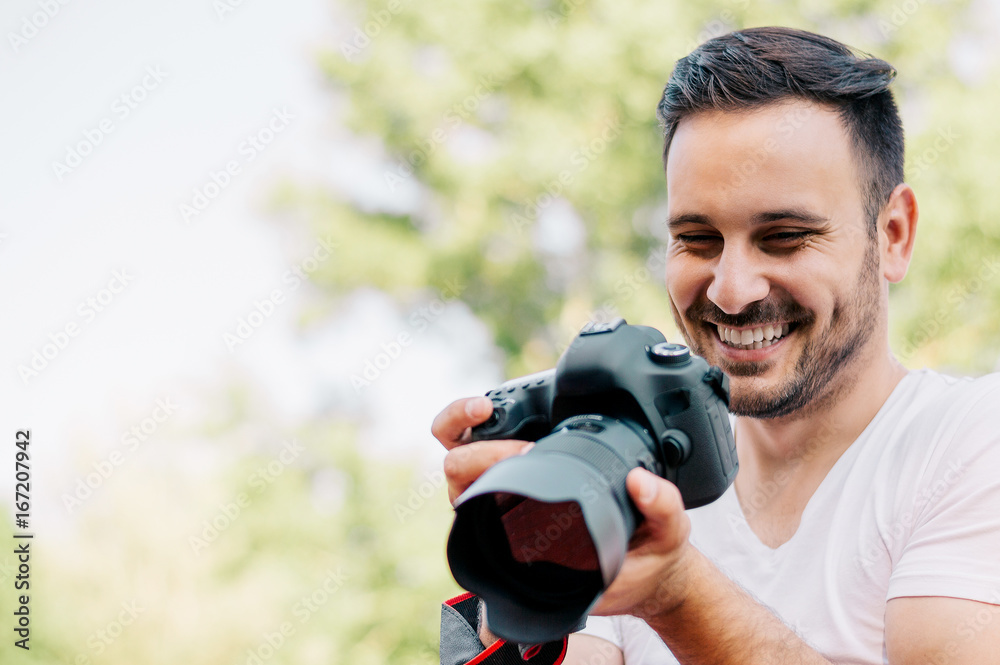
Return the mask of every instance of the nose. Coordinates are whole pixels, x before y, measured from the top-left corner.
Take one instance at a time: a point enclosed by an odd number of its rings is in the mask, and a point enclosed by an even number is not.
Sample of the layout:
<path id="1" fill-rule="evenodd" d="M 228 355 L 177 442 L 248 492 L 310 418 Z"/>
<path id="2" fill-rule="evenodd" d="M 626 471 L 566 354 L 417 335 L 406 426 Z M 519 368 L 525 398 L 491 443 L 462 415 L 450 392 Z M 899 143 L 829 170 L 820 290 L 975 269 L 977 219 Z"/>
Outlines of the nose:
<path id="1" fill-rule="evenodd" d="M 713 270 L 712 281 L 707 291 L 707 297 L 727 314 L 737 314 L 750 304 L 766 298 L 770 289 L 770 284 L 764 273 L 764 266 L 752 256 L 752 251 L 728 243 L 723 249 Z"/>

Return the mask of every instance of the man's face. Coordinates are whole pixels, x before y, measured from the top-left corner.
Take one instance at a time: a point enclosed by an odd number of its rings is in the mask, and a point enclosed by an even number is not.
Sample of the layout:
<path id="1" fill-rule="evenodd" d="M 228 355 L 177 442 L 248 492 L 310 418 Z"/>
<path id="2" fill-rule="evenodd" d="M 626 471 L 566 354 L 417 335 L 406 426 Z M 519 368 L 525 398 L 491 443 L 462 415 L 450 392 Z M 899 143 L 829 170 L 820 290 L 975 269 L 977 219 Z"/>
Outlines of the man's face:
<path id="1" fill-rule="evenodd" d="M 692 349 L 731 375 L 733 413 L 759 418 L 780 417 L 820 403 L 852 385 L 859 372 L 864 348 L 885 325 L 877 242 L 870 240 L 849 139 L 834 110 L 796 99 L 741 113 L 702 112 L 680 121 L 668 154 L 667 177 L 670 240 L 666 272 L 667 289 L 676 323 Z"/>

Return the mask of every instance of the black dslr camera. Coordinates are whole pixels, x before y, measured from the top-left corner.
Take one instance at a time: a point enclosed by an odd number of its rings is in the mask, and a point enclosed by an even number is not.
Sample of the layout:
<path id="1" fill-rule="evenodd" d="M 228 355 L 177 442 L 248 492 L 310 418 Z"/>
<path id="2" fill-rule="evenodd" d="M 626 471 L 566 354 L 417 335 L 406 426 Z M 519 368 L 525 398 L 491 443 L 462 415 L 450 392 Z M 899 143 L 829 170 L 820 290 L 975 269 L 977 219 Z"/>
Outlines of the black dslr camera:
<path id="1" fill-rule="evenodd" d="M 725 492 L 737 473 L 736 449 L 728 417 L 728 378 L 720 369 L 691 354 L 686 346 L 669 343 L 655 328 L 628 325 L 621 318 L 609 323 L 588 323 L 552 370 L 514 379 L 487 393 L 495 408 L 489 420 L 473 430 L 473 440 L 517 439 L 538 441 L 529 453 L 504 460 L 491 467 L 455 501 L 456 516 L 446 550 L 456 582 L 484 599 L 490 630 L 511 641 L 534 644 L 555 640 L 582 628 L 589 610 L 616 576 L 625 558 L 628 541 L 643 517 L 626 492 L 625 479 L 631 469 L 641 466 L 677 484 L 687 509 L 713 502 Z"/>

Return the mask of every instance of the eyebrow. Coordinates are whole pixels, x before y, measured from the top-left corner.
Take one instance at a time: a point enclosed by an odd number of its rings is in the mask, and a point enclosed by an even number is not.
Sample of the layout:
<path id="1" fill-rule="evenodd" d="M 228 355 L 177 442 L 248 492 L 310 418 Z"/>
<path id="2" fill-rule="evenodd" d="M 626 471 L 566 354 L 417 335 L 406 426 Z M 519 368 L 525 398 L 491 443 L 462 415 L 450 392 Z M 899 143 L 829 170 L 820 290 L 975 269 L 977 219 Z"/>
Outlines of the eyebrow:
<path id="1" fill-rule="evenodd" d="M 828 219 L 800 208 L 789 208 L 755 213 L 750 220 L 753 226 L 784 220 L 793 220 L 799 223 L 818 225 L 828 221 Z M 670 216 L 667 221 L 668 229 L 672 231 L 678 227 L 690 224 L 697 224 L 713 226 L 710 216 L 698 213 L 684 213 L 678 215 Z"/>

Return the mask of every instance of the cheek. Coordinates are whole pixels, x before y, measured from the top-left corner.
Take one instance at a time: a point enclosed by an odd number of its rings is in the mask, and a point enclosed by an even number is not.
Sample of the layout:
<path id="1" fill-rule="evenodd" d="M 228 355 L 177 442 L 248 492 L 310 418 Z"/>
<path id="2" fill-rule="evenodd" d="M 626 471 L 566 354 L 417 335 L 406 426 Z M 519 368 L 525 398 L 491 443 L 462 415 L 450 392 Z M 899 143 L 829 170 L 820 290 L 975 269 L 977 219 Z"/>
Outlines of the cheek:
<path id="1" fill-rule="evenodd" d="M 665 276 L 666 289 L 671 300 L 682 314 L 696 300 L 699 290 L 700 279 L 696 267 L 675 258 L 669 260 L 666 265 Z"/>
<path id="2" fill-rule="evenodd" d="M 800 260 L 794 260 L 774 265 L 770 273 L 772 290 L 783 299 L 790 300 L 813 314 L 818 321 L 830 316 L 833 309 L 853 287 L 853 279 L 849 271 L 844 269 L 845 264 L 832 261 L 823 262 Z"/>

